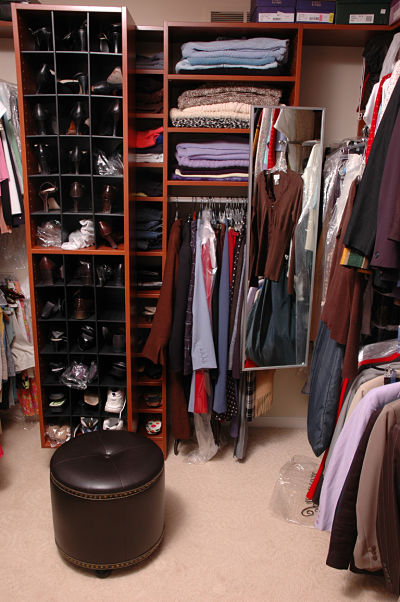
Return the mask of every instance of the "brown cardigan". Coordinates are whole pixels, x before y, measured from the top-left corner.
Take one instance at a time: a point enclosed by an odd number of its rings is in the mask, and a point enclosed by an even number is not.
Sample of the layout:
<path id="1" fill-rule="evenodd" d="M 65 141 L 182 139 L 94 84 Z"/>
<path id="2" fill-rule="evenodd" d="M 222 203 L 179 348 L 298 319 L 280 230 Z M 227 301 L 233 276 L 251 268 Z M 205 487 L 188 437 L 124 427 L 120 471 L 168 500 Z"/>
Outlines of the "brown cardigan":
<path id="1" fill-rule="evenodd" d="M 252 212 L 250 250 L 250 270 L 251 284 L 257 286 L 257 277 L 262 276 L 278 282 L 281 271 L 285 254 L 288 250 L 290 242 L 294 235 L 296 226 L 300 217 L 302 206 L 303 181 L 300 175 L 288 168 L 287 172 L 268 173 L 266 177 L 270 185 L 267 190 L 265 175 L 263 171 L 257 176 L 252 202 Z M 295 263 L 295 245 L 293 239 L 288 284 L 288 293 L 293 294 L 293 282 Z M 279 184 L 275 182 L 279 175 Z"/>
<path id="2" fill-rule="evenodd" d="M 173 309 L 174 299 L 178 269 L 178 262 L 181 239 L 182 221 L 179 219 L 173 223 L 170 233 L 162 285 L 155 315 L 153 321 L 151 331 L 143 350 L 143 356 L 156 364 L 166 365 L 166 356 L 165 349 L 170 338 L 173 314 Z"/>

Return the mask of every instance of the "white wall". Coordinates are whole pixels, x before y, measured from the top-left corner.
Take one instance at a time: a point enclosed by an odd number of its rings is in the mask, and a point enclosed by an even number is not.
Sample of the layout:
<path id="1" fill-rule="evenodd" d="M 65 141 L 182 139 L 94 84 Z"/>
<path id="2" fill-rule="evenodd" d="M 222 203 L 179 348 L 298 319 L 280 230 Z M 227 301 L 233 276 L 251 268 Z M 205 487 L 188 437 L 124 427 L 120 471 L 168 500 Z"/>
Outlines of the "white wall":
<path id="1" fill-rule="evenodd" d="M 116 0 L 112 1 L 104 0 L 88 0 L 84 2 L 80 2 L 75 0 L 66 3 L 64 0 L 41 0 L 42 4 L 56 4 L 110 6 L 126 6 L 137 25 L 162 25 L 164 20 L 173 21 L 210 21 L 210 17 L 211 11 L 247 11 L 251 8 L 249 0 L 203 0 L 199 3 L 194 1 L 172 0 L 160 0 L 145 2 L 136 2 L 132 0 Z"/>
<path id="2" fill-rule="evenodd" d="M 336 47 L 304 46 L 303 51 L 300 105 L 305 106 L 326 107 L 326 120 L 325 143 L 329 144 L 357 134 L 357 107 L 359 102 L 362 72 L 362 47 Z"/>
<path id="3" fill-rule="evenodd" d="M 16 83 L 16 68 L 15 57 L 12 39 L 0 38 L 0 79 L 4 80 L 9 82 Z"/>

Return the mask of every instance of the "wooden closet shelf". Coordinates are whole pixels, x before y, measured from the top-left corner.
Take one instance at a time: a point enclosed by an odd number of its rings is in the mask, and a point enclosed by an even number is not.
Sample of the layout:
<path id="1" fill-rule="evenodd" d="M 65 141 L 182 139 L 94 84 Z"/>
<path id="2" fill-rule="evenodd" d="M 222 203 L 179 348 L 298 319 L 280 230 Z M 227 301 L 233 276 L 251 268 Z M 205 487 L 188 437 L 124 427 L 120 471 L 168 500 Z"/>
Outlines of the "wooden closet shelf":
<path id="1" fill-rule="evenodd" d="M 164 70 L 162 69 L 135 69 L 134 72 L 137 75 L 162 75 L 164 74 Z"/>
<path id="2" fill-rule="evenodd" d="M 164 113 L 133 113 L 128 115 L 130 117 L 138 119 L 163 119 L 164 117 Z"/>
<path id="3" fill-rule="evenodd" d="M 138 168 L 157 168 L 162 169 L 164 165 L 163 166 L 163 162 L 158 163 L 158 162 L 133 162 L 136 166 Z"/>
<path id="4" fill-rule="evenodd" d="M 294 83 L 297 78 L 293 75 L 285 75 L 281 76 L 277 75 L 273 76 L 255 75 L 223 75 L 211 74 L 207 75 L 199 74 L 170 74 L 167 76 L 169 81 L 219 81 L 222 83 L 236 81 L 255 82 L 259 83 L 266 82 L 273 82 L 277 83 L 287 82 Z"/>
<path id="5" fill-rule="evenodd" d="M 131 194 L 130 197 L 130 201 L 137 202 L 137 201 L 142 202 L 163 202 L 163 197 L 156 197 L 136 196 L 135 194 Z"/>
<path id="6" fill-rule="evenodd" d="M 135 297 L 139 298 L 148 299 L 155 299 L 159 298 L 160 294 L 160 290 L 156 290 L 144 291 L 136 290 L 135 295 Z"/>
<path id="7" fill-rule="evenodd" d="M 237 187 L 248 187 L 248 181 L 210 181 L 204 180 L 206 181 L 176 180 L 168 180 L 167 183 L 168 186 L 189 186 L 196 187 L 194 186 L 206 187 L 204 186 L 213 187 L 230 187 L 228 186 Z"/>
<path id="8" fill-rule="evenodd" d="M 163 251 L 160 249 L 161 250 L 143 251 L 134 251 L 134 256 L 139 257 L 162 257 L 163 255 Z"/>
<path id="9" fill-rule="evenodd" d="M 42 247 L 36 246 L 31 248 L 31 252 L 35 254 L 58 254 L 62 255 L 66 254 L 75 255 L 78 253 L 80 255 L 124 255 L 125 251 L 123 245 L 118 245 L 118 249 L 114 249 L 108 246 L 102 245 L 96 247 L 94 245 L 82 249 L 74 250 L 68 250 L 57 247 Z"/>
<path id="10" fill-rule="evenodd" d="M 168 133 L 187 133 L 191 134 L 196 133 L 224 134 L 249 134 L 250 130 L 249 128 L 224 128 L 190 127 L 171 127 L 173 126 L 167 128 Z"/>

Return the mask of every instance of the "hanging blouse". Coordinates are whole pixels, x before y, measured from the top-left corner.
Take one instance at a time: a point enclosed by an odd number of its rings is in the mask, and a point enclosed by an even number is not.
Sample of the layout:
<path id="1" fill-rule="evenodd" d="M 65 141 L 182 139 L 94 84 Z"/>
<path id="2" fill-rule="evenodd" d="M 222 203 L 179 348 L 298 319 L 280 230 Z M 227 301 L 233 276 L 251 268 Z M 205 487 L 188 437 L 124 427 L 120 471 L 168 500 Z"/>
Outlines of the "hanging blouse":
<path id="1" fill-rule="evenodd" d="M 288 168 L 287 172 L 260 173 L 256 180 L 255 189 L 252 201 L 251 241 L 250 252 L 250 273 L 252 286 L 257 286 L 259 275 L 278 282 L 285 254 L 288 250 L 290 241 L 293 237 L 301 211 L 302 205 L 303 181 L 300 175 Z M 288 282 L 288 291 L 290 295 L 293 291 L 293 277 L 295 253 L 295 245 L 292 244 L 291 271 Z"/>

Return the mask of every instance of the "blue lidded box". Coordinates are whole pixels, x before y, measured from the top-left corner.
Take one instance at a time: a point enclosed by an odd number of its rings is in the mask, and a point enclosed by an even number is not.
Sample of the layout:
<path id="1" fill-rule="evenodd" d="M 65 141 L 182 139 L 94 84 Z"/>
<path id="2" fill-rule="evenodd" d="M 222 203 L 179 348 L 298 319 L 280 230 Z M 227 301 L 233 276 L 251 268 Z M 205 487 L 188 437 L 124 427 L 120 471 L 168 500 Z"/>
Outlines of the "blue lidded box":
<path id="1" fill-rule="evenodd" d="M 251 5 L 251 22 L 277 22 L 290 23 L 295 21 L 295 12 L 296 0 L 252 0 Z"/>
<path id="2" fill-rule="evenodd" d="M 296 22 L 313 23 L 334 23 L 336 6 L 336 2 L 329 0 L 297 0 L 296 11 Z"/>

